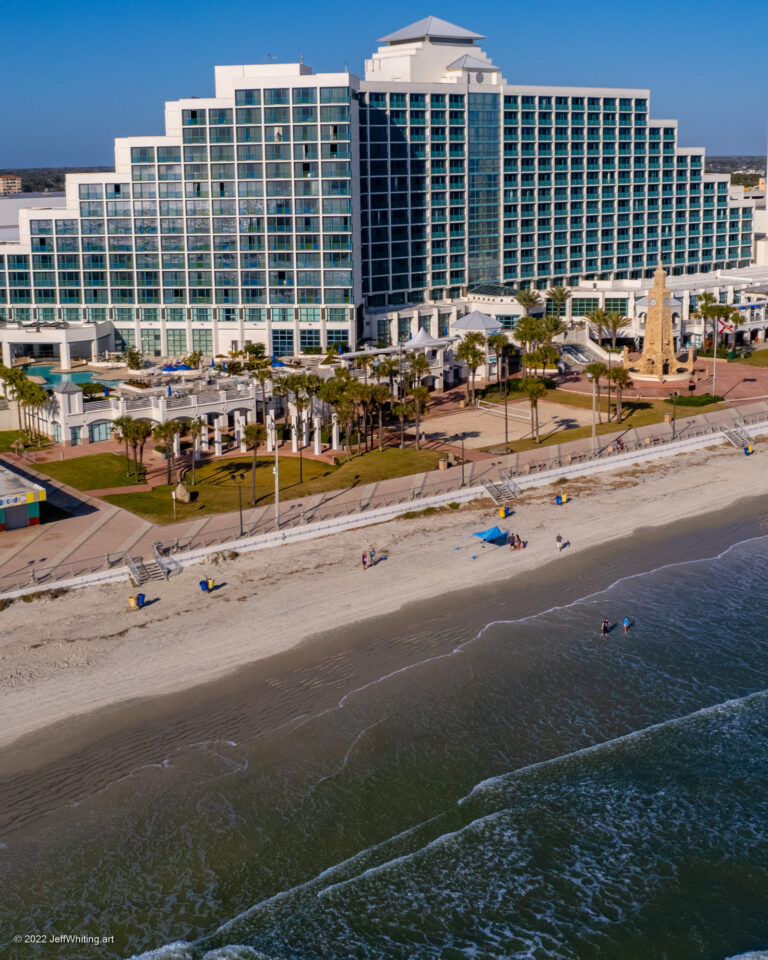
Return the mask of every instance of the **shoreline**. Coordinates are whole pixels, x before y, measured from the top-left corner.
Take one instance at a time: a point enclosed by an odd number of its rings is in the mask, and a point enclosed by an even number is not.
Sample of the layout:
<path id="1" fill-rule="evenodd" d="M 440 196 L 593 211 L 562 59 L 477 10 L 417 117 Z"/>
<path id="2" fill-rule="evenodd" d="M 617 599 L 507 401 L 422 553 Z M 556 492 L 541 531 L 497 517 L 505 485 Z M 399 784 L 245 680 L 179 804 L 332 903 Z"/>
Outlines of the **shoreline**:
<path id="1" fill-rule="evenodd" d="M 200 569 L 185 572 L 148 596 L 159 601 L 140 611 L 127 610 L 127 585 L 110 585 L 29 604 L 17 602 L 0 614 L 4 637 L 0 641 L 0 745 L 4 780 L 83 750 L 122 731 L 143 726 L 148 714 L 162 725 L 186 702 L 205 703 L 218 685 L 242 688 L 255 668 L 267 675 L 287 659 L 305 663 L 331 644 L 336 633 L 369 634 L 389 617 L 419 615 L 414 605 L 438 602 L 446 610 L 491 598 L 500 587 L 519 593 L 524 607 L 527 594 L 548 583 L 556 602 L 582 584 L 584 561 L 600 547 L 619 554 L 617 563 L 632 570 L 632 537 L 655 542 L 664 547 L 659 566 L 676 552 L 667 527 L 675 522 L 687 524 L 691 533 L 758 517 L 764 522 L 747 522 L 753 536 L 766 532 L 766 497 L 760 494 L 759 457 L 736 459 L 738 452 L 716 447 L 677 459 L 607 477 L 578 479 L 567 486 L 572 499 L 565 507 L 554 507 L 555 487 L 527 491 L 501 526 L 520 533 L 530 546 L 520 554 L 470 541 L 471 531 L 493 525 L 493 509 L 481 507 L 388 523 L 281 548 L 280 555 L 246 554 L 209 571 L 222 586 L 210 597 L 199 592 Z M 374 569 L 361 572 L 359 557 L 372 541 L 382 558 Z M 573 544 L 560 557 L 553 539 L 558 531 Z M 313 703 L 312 679 L 306 680 L 306 705 Z M 602 569 L 589 575 L 599 582 Z M 390 659 L 380 666 L 399 666 Z M 261 637 L 251 635 L 256 623 Z"/>

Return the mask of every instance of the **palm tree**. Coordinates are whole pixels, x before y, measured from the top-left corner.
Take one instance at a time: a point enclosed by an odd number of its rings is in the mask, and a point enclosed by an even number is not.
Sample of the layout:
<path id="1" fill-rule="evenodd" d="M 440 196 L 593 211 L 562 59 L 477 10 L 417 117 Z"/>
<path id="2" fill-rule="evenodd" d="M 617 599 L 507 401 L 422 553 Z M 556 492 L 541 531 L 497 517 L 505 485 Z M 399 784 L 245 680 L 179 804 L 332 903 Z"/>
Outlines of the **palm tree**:
<path id="1" fill-rule="evenodd" d="M 127 415 L 123 415 L 114 419 L 112 426 L 112 432 L 118 443 L 123 442 L 125 445 L 125 457 L 127 464 L 128 477 L 130 475 L 129 440 L 131 427 L 134 422 L 133 418 Z"/>
<path id="2" fill-rule="evenodd" d="M 184 429 L 183 425 L 177 420 L 171 420 L 160 424 L 154 428 L 154 435 L 155 439 L 165 446 L 165 450 L 167 467 L 167 484 L 170 485 L 173 481 L 173 469 L 175 465 L 174 440 L 177 434 L 181 434 Z"/>
<path id="3" fill-rule="evenodd" d="M 609 381 L 613 383 L 616 391 L 616 414 L 617 422 L 621 423 L 622 415 L 622 398 L 623 390 L 631 384 L 631 377 L 627 370 L 622 366 L 618 366 L 611 369 L 607 374 Z"/>
<path id="4" fill-rule="evenodd" d="M 372 355 L 365 353 L 355 359 L 357 367 L 363 371 L 364 382 L 367 386 L 368 378 L 368 373 L 374 362 L 374 359 Z"/>
<path id="5" fill-rule="evenodd" d="M 553 339 L 562 333 L 566 329 L 566 325 L 558 317 L 552 316 L 544 316 L 541 320 L 542 331 L 544 335 L 544 339 L 546 343 L 551 344 Z"/>
<path id="6" fill-rule="evenodd" d="M 143 463 L 144 447 L 147 440 L 152 435 L 153 431 L 152 425 L 150 421 L 143 419 L 139 419 L 131 426 L 132 436 L 136 437 L 138 443 L 139 459 L 139 466 L 143 468 Z"/>
<path id="7" fill-rule="evenodd" d="M 485 361 L 485 350 L 480 348 L 485 346 L 485 337 L 478 332 L 472 332 L 467 335 L 456 350 L 456 357 L 466 364 L 470 375 L 467 381 L 467 401 L 470 401 L 470 384 L 471 386 L 471 397 L 474 401 L 475 388 L 474 387 L 477 368 Z"/>
<path id="8" fill-rule="evenodd" d="M 429 399 L 429 391 L 425 386 L 419 385 L 413 389 L 411 396 L 413 409 L 415 418 L 416 440 L 416 447 L 420 450 L 420 415 L 426 410 Z"/>
<path id="9" fill-rule="evenodd" d="M 371 388 L 371 399 L 373 406 L 377 413 L 378 417 L 378 448 L 381 452 L 383 448 L 382 438 L 383 426 L 383 411 L 385 406 L 390 400 L 390 395 L 386 385 L 378 384 Z"/>
<path id="10" fill-rule="evenodd" d="M 616 311 L 609 311 L 604 313 L 604 326 L 611 336 L 611 346 L 612 350 L 616 350 L 616 341 L 619 330 L 625 326 L 629 319 Z"/>
<path id="11" fill-rule="evenodd" d="M 41 436 L 38 419 L 40 409 L 46 406 L 49 402 L 49 396 L 47 390 L 40 385 L 36 384 L 30 382 L 29 387 L 26 392 L 25 397 L 25 405 L 28 411 L 31 411 L 31 417 L 29 426 L 30 432 L 36 436 L 39 447 Z"/>
<path id="12" fill-rule="evenodd" d="M 541 305 L 542 302 L 540 294 L 535 289 L 521 289 L 515 294 L 515 298 L 524 312 L 524 317 L 529 317 L 532 309 Z"/>
<path id="13" fill-rule="evenodd" d="M 540 443 L 539 432 L 538 407 L 538 402 L 546 394 L 546 387 L 542 380 L 536 377 L 527 377 L 522 380 L 523 390 L 528 397 L 531 409 L 531 431 L 536 443 Z"/>
<path id="14" fill-rule="evenodd" d="M 421 380 L 430 373 L 430 365 L 424 354 L 415 354 L 409 357 L 407 372 L 409 380 L 412 384 L 417 386 L 421 384 Z"/>
<path id="15" fill-rule="evenodd" d="M 563 285 L 555 285 L 547 290 L 547 297 L 555 305 L 555 316 L 559 321 L 565 313 L 565 306 L 567 302 L 571 297 L 571 293 Z"/>
<path id="16" fill-rule="evenodd" d="M 325 365 L 333 365 L 338 363 L 338 354 L 337 345 L 333 344 L 329 344 L 326 348 L 326 354 L 322 362 Z"/>
<path id="17" fill-rule="evenodd" d="M 297 432 L 299 432 L 298 443 L 300 466 L 299 484 L 303 482 L 303 419 L 302 415 L 308 404 L 308 400 L 305 388 L 305 378 L 303 374 L 294 374 L 285 378 L 284 385 L 287 391 L 293 394 L 293 402 L 296 410 L 297 426 Z"/>
<path id="18" fill-rule="evenodd" d="M 266 398 L 266 383 L 271 381 L 272 377 L 271 369 L 267 361 L 257 361 L 251 372 L 253 378 L 259 385 L 261 393 L 262 403 L 262 422 L 266 425 L 266 415 L 267 411 Z"/>
<path id="19" fill-rule="evenodd" d="M 705 291 L 698 296 L 696 309 L 692 316 L 693 318 L 702 320 L 704 328 L 704 335 L 706 339 L 707 324 L 711 323 L 712 328 L 713 346 L 716 336 L 716 330 L 718 315 L 717 309 L 720 305 L 712 293 Z"/>
<path id="20" fill-rule="evenodd" d="M 488 347 L 493 351 L 496 358 L 497 388 L 500 394 L 500 387 L 502 367 L 502 359 L 505 358 L 509 342 L 507 336 L 503 333 L 499 331 L 488 336 L 487 341 Z M 505 372 L 505 380 L 507 379 L 506 370 Z"/>
<path id="21" fill-rule="evenodd" d="M 603 331 L 607 324 L 607 316 L 605 310 L 601 308 L 596 309 L 586 314 L 588 319 L 596 328 L 597 332 L 598 344 L 602 346 Z"/>
<path id="22" fill-rule="evenodd" d="M 334 407 L 339 419 L 343 426 L 344 434 L 344 443 L 348 459 L 352 457 L 351 442 L 352 427 L 356 414 L 356 405 L 349 395 L 347 390 L 342 387 L 339 392 L 338 397 L 334 403 Z"/>
<path id="23" fill-rule="evenodd" d="M 394 405 L 393 410 L 394 415 L 400 420 L 401 430 L 401 441 L 400 446 L 402 449 L 405 445 L 405 421 L 413 414 L 413 406 L 408 402 L 402 402 Z"/>
<path id="24" fill-rule="evenodd" d="M 190 421 L 187 430 L 192 440 L 192 484 L 194 487 L 195 481 L 195 475 L 197 446 L 198 442 L 203 432 L 207 428 L 199 418 L 195 420 Z"/>
<path id="25" fill-rule="evenodd" d="M 258 447 L 266 441 L 266 428 L 263 424 L 257 423 L 246 424 L 245 433 L 246 444 L 251 447 L 253 452 L 251 484 L 251 504 L 255 507 L 256 499 L 256 481 L 257 453 Z"/>
<path id="26" fill-rule="evenodd" d="M 378 371 L 382 377 L 388 378 L 389 384 L 390 396 L 394 396 L 394 379 L 400 372 L 400 365 L 399 358 L 393 355 L 386 355 L 379 364 Z"/>
<path id="27" fill-rule="evenodd" d="M 608 367 L 603 362 L 592 362 L 585 366 L 585 373 L 592 378 L 597 395 L 597 409 L 599 422 L 602 423 L 600 404 L 600 380 L 608 375 Z"/>
<path id="28" fill-rule="evenodd" d="M 536 345 L 545 339 L 546 334 L 543 324 L 539 318 L 533 318 L 529 316 L 524 316 L 517 324 L 515 328 L 515 336 L 522 346 L 523 354 L 523 361 L 524 373 L 527 372 L 525 358 L 525 354 L 533 351 Z"/>

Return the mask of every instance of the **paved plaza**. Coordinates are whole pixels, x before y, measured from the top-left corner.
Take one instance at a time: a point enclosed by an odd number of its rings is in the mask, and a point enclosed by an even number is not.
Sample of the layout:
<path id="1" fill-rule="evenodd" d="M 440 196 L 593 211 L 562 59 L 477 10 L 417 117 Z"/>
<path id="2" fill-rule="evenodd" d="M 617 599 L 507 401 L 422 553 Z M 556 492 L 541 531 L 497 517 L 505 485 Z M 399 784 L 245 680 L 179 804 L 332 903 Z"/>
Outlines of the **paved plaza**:
<path id="1" fill-rule="evenodd" d="M 466 449 L 475 449 L 504 444 L 505 438 L 504 404 L 494 404 L 491 409 L 486 407 L 461 410 L 446 416 L 430 417 L 423 421 L 422 429 L 429 441 L 458 442 L 456 438 L 464 434 Z M 592 411 L 568 405 L 539 401 L 539 434 L 543 438 L 551 434 L 591 423 Z M 530 403 L 526 400 L 509 403 L 507 423 L 509 442 L 531 438 L 531 424 Z"/>

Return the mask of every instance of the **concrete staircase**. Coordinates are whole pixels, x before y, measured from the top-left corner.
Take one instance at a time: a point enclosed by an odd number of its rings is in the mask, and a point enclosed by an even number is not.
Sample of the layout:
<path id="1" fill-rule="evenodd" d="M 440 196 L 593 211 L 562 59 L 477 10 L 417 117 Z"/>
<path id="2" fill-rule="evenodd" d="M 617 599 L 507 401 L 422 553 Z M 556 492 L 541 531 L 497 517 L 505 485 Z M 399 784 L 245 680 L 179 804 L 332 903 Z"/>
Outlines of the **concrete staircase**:
<path id="1" fill-rule="evenodd" d="M 731 428 L 723 430 L 723 434 L 732 445 L 738 449 L 743 449 L 750 445 L 754 446 L 754 441 L 746 431 L 740 425 L 736 425 Z"/>

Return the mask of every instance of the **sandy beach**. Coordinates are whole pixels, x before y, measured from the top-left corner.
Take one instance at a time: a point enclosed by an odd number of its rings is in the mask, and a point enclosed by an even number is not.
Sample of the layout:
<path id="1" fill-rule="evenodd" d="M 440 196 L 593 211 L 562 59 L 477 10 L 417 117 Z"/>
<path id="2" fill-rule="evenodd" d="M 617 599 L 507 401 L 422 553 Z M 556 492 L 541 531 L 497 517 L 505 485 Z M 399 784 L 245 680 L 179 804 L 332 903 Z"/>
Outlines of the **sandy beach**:
<path id="1" fill-rule="evenodd" d="M 569 483 L 570 502 L 560 508 L 553 503 L 562 486 L 528 492 L 514 505 L 514 514 L 502 522 L 490 503 L 413 518 L 192 567 L 167 583 L 149 584 L 149 605 L 140 611 L 128 609 L 129 584 L 109 585 L 27 603 L 18 601 L 0 613 L 2 632 L 0 643 L 0 746 L 4 747 L 54 723 L 46 741 L 65 743 L 63 722 L 108 707 L 185 690 L 229 674 L 250 663 L 293 648 L 317 634 L 388 613 L 407 603 L 507 579 L 547 564 L 563 563 L 589 547 L 688 517 L 702 519 L 742 498 L 764 494 L 764 466 L 760 454 L 748 457 L 729 447 L 722 446 L 616 473 Z M 482 545 L 470 535 L 497 522 L 529 543 L 523 552 Z M 363 573 L 361 553 L 374 544 L 378 563 Z M 219 589 L 203 595 L 197 584 L 205 572 L 215 578 Z M 559 533 L 569 545 L 558 555 L 555 538 Z"/>

